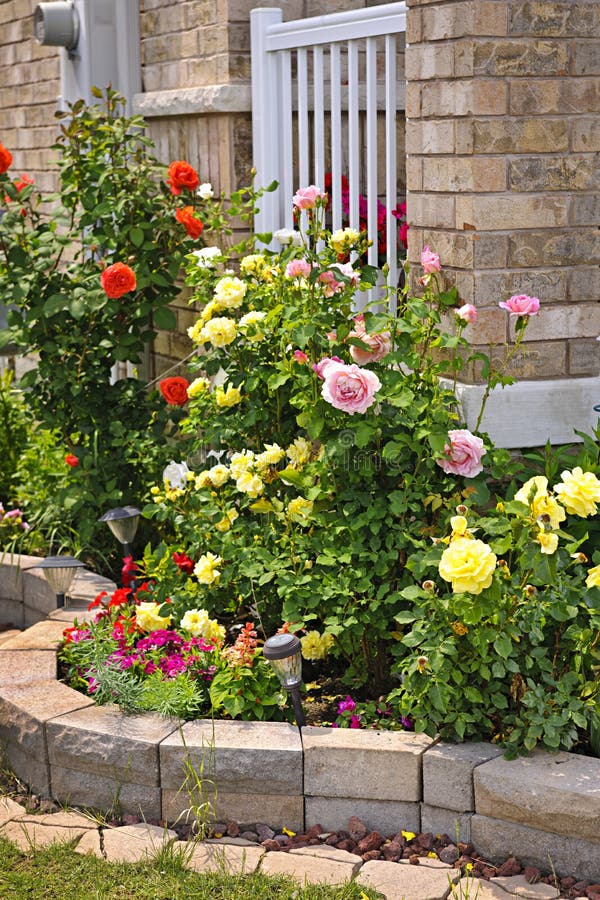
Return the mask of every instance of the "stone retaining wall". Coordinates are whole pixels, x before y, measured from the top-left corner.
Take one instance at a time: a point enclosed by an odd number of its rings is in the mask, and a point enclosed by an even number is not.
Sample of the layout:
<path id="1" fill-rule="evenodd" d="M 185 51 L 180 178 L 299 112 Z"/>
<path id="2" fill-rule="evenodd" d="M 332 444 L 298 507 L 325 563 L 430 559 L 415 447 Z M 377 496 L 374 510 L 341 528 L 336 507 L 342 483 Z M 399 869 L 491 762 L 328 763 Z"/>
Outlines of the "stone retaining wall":
<path id="1" fill-rule="evenodd" d="M 498 748 L 482 742 L 452 746 L 417 734 L 307 727 L 300 730 L 288 724 L 201 720 L 185 723 L 151 714 L 126 715 L 115 707 L 96 707 L 89 698 L 56 681 L 56 650 L 66 623 L 85 611 L 73 604 L 0 643 L 0 739 L 14 772 L 35 791 L 78 806 L 117 807 L 122 811 L 172 822 L 196 801 L 197 773 L 206 799 L 214 804 L 215 818 L 251 823 L 264 821 L 297 830 L 319 823 L 327 830 L 340 828 L 351 815 L 359 815 L 369 827 L 388 834 L 403 830 L 443 832 L 473 841 L 479 852 L 494 862 L 513 852 L 525 863 L 570 874 L 575 864 L 581 878 L 600 881 L 600 759 L 561 753 L 537 751 L 527 758 L 506 762 Z M 41 571 L 23 573 L 5 563 L 0 566 L 0 623 L 21 604 L 29 617 L 51 603 Z M 81 603 L 94 596 L 102 582 L 88 572 L 76 587 Z M 12 585 L 16 600 L 6 596 Z"/>

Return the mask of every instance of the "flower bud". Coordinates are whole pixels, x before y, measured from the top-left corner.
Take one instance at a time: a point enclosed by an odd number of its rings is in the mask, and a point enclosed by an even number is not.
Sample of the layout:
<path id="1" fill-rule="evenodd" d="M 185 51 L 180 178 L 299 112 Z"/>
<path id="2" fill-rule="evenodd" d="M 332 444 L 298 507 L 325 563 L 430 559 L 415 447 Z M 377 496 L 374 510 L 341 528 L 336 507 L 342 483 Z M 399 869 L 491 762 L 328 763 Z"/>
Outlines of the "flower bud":
<path id="1" fill-rule="evenodd" d="M 422 674 L 425 670 L 429 662 L 428 657 L 424 656 L 419 656 L 417 659 L 417 667 L 418 671 Z"/>
<path id="2" fill-rule="evenodd" d="M 530 597 L 536 594 L 538 592 L 537 591 L 536 587 L 530 584 L 526 584 L 524 587 L 524 592 L 526 596 Z"/>
<path id="3" fill-rule="evenodd" d="M 465 516 L 466 515 L 468 511 L 468 507 L 463 504 L 459 504 L 456 508 L 456 513 L 459 515 Z"/>
<path id="4" fill-rule="evenodd" d="M 425 580 L 422 584 L 422 589 L 428 592 L 433 593 L 435 590 L 435 583 L 431 580 Z"/>

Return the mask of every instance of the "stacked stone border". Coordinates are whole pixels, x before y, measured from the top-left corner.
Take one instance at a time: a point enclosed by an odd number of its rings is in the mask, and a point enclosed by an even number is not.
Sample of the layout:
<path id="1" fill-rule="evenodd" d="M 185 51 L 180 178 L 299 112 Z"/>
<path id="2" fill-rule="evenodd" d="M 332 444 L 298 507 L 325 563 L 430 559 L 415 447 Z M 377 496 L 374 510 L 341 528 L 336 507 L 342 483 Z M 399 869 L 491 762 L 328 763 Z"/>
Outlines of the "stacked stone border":
<path id="1" fill-rule="evenodd" d="M 10 766 L 34 791 L 70 805 L 114 810 L 173 823 L 197 802 L 199 783 L 218 820 L 236 820 L 242 823 L 268 822 L 297 831 L 320 823 L 326 831 L 340 828 L 351 815 L 358 815 L 372 829 L 391 834 L 400 830 L 442 832 L 474 842 L 478 852 L 493 862 L 515 853 L 525 863 L 567 875 L 576 867 L 580 877 L 600 882 L 600 759 L 565 753 L 534 752 L 530 757 L 507 762 L 497 747 L 484 743 L 452 745 L 409 733 L 306 727 L 300 730 L 288 724 L 201 720 L 186 723 L 152 714 L 126 715 L 115 707 L 94 705 L 92 700 L 57 681 L 57 650 L 67 623 L 85 617 L 85 605 L 102 589 L 111 590 L 112 583 L 84 571 L 74 583 L 70 605 L 59 611 L 41 570 L 33 568 L 35 558 L 5 556 L 0 564 L 0 622 L 27 630 L 4 635 L 0 647 L 0 740 Z"/>

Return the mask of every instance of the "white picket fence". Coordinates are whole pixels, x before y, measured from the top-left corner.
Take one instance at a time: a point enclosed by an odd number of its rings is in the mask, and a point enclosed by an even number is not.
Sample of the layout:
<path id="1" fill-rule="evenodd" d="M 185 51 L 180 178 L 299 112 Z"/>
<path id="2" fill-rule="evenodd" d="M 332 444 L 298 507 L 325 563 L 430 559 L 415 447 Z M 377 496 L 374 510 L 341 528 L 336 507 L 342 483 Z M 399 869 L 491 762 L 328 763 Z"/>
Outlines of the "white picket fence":
<path id="1" fill-rule="evenodd" d="M 264 196 L 255 223 L 256 232 L 271 232 L 281 227 L 292 227 L 293 217 L 291 198 L 297 187 L 313 183 L 323 188 L 326 173 L 331 172 L 331 222 L 334 230 L 342 226 L 342 175 L 349 181 L 349 226 L 359 227 L 359 194 L 367 198 L 367 231 L 374 242 L 369 251 L 369 263 L 377 264 L 377 205 L 379 197 L 386 207 L 386 245 L 391 284 L 397 283 L 397 222 L 390 212 L 397 205 L 397 111 L 404 108 L 404 75 L 398 57 L 403 52 L 406 23 L 406 3 L 394 2 L 370 8 L 291 21 L 283 23 L 281 9 L 255 9 L 251 12 L 253 155 L 258 187 L 279 181 L 278 191 Z"/>

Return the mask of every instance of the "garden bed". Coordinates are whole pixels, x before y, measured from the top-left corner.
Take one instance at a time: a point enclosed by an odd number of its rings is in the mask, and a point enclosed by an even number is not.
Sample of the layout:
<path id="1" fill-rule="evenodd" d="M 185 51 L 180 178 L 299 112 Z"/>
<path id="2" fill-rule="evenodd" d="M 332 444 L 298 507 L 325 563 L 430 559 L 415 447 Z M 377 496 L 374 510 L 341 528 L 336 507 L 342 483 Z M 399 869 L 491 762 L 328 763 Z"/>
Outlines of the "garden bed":
<path id="1" fill-rule="evenodd" d="M 548 868 L 548 857 L 558 874 L 570 874 L 576 859 L 579 877 L 600 881 L 600 760 L 578 755 L 537 751 L 529 757 L 507 762 L 497 747 L 483 743 L 452 745 L 411 733 L 307 727 L 300 730 L 289 724 L 202 720 L 184 723 L 150 714 L 128 716 L 114 707 L 101 706 L 56 680 L 56 652 L 64 626 L 83 611 L 72 606 L 50 613 L 51 593 L 40 570 L 22 571 L 31 558 L 4 560 L 0 572 L 2 591 L 0 622 L 23 623 L 40 613 L 37 622 L 0 645 L 0 737 L 14 773 L 38 793 L 75 805 L 108 809 L 117 805 L 122 812 L 173 822 L 190 807 L 197 785 L 188 763 L 202 776 L 205 799 L 214 804 L 214 816 L 246 823 L 265 821 L 297 831 L 318 823 L 333 831 L 355 814 L 377 831 L 445 832 L 473 842 L 483 856 L 493 861 L 514 852 L 523 863 Z M 78 581 L 77 593 L 82 604 L 93 598 L 99 585 L 90 572 Z M 23 618 L 15 616 L 22 605 Z"/>

